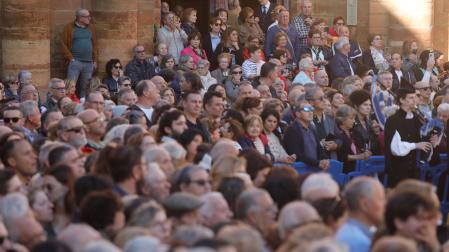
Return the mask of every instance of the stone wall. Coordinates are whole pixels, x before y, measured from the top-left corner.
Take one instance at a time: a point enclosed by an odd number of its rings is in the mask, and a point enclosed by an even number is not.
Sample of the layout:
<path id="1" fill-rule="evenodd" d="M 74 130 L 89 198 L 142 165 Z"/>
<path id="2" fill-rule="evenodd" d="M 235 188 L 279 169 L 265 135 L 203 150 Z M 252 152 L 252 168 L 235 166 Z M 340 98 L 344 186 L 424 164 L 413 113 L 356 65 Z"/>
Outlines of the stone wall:
<path id="1" fill-rule="evenodd" d="M 0 75 L 11 73 L 16 73 L 21 69 L 28 69 L 32 71 L 37 85 L 44 89 L 50 76 L 64 78 L 66 69 L 60 52 L 59 37 L 64 25 L 74 20 L 74 12 L 79 7 L 87 8 L 92 11 L 93 22 L 97 30 L 100 49 L 99 70 L 104 73 L 104 64 L 111 58 L 119 58 L 125 65 L 132 57 L 131 48 L 137 43 L 144 44 L 148 54 L 152 53 L 154 32 L 154 25 L 158 25 L 160 18 L 160 0 L 0 0 Z M 363 47 L 367 46 L 366 36 L 370 33 L 377 32 L 383 34 L 387 45 L 394 50 L 399 50 L 404 40 L 409 38 L 419 40 L 421 48 L 434 47 L 448 53 L 449 21 L 449 0 L 408 0 L 406 5 L 403 0 L 358 0 L 358 26 L 351 28 L 353 33 Z M 315 15 L 330 21 L 336 16 L 346 17 L 346 0 L 313 0 Z M 300 12 L 300 0 L 291 0 L 291 12 L 293 16 Z"/>

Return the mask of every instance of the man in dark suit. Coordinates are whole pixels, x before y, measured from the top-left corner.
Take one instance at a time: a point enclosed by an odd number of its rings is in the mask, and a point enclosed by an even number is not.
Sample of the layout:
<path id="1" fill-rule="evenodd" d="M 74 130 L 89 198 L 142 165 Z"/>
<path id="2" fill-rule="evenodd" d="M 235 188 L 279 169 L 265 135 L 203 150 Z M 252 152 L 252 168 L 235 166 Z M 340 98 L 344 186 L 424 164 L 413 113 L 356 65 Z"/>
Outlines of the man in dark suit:
<path id="1" fill-rule="evenodd" d="M 350 44 L 348 38 L 344 37 L 340 37 L 338 41 L 335 43 L 336 53 L 332 59 L 330 63 L 331 74 L 332 80 L 339 78 L 344 78 L 348 76 L 354 75 L 356 72 L 356 67 L 354 63 L 350 60 L 349 55 L 350 49 L 351 51 Z"/>
<path id="2" fill-rule="evenodd" d="M 272 12 L 275 6 L 268 0 L 259 0 L 260 5 L 255 11 L 255 17 L 259 19 L 259 25 L 264 33 L 266 34 L 269 26 L 274 22 L 274 21 L 271 16 L 271 12 Z"/>
<path id="3" fill-rule="evenodd" d="M 296 118 L 296 120 L 292 122 L 285 132 L 284 141 L 285 149 L 289 155 L 296 154 L 296 161 L 303 162 L 309 166 L 319 169 L 327 170 L 330 164 L 321 145 L 315 130 L 312 125 L 314 108 L 305 100 L 305 95 L 301 95 L 297 100 L 297 104 L 293 107 Z"/>
<path id="4" fill-rule="evenodd" d="M 202 45 L 206 53 L 208 59 L 210 63 L 210 69 L 211 71 L 217 68 L 218 66 L 217 58 L 218 56 L 218 45 L 219 45 L 221 41 L 221 37 L 220 33 L 221 29 L 222 21 L 219 17 L 214 17 L 210 19 L 209 24 L 210 28 L 210 32 L 206 33 L 203 37 Z"/>
<path id="5" fill-rule="evenodd" d="M 403 69 L 402 66 L 403 62 L 401 53 L 394 53 L 392 54 L 390 72 L 391 72 L 393 76 L 393 80 L 392 91 L 395 92 L 400 88 L 412 88 L 413 90 L 413 87 L 416 82 L 415 76 L 414 76 L 413 72 Z"/>

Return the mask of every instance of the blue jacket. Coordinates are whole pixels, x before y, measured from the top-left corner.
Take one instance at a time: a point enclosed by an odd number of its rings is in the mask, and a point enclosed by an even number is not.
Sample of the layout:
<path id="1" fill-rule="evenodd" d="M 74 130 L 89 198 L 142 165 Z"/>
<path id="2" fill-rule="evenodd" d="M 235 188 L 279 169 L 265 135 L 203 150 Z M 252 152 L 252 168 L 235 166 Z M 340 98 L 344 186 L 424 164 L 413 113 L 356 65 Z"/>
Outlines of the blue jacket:
<path id="1" fill-rule="evenodd" d="M 278 26 L 280 25 L 276 25 L 272 27 L 267 31 L 267 33 L 264 48 L 264 52 L 267 58 L 270 58 L 273 52 L 275 46 L 273 42 L 274 37 L 275 37 L 278 32 L 283 32 L 287 34 L 289 40 L 287 44 L 286 49 L 288 50 L 292 57 L 295 64 L 298 63 L 298 59 L 299 53 L 298 51 L 295 51 L 297 40 L 298 42 L 298 36 L 296 36 L 296 32 L 294 28 L 290 25 L 287 31 L 287 32 L 283 30 Z"/>
<path id="2" fill-rule="evenodd" d="M 345 55 L 337 51 L 333 58 L 332 58 L 330 63 L 331 75 L 332 80 L 336 79 L 337 78 L 344 78 L 351 75 L 356 74 L 356 65 Z M 352 66 L 353 73 L 351 73 L 351 68 Z"/>
<path id="3" fill-rule="evenodd" d="M 113 77 L 109 76 L 104 79 L 103 78 L 103 83 L 107 85 L 108 89 L 111 94 L 114 94 L 118 92 L 118 83 Z"/>

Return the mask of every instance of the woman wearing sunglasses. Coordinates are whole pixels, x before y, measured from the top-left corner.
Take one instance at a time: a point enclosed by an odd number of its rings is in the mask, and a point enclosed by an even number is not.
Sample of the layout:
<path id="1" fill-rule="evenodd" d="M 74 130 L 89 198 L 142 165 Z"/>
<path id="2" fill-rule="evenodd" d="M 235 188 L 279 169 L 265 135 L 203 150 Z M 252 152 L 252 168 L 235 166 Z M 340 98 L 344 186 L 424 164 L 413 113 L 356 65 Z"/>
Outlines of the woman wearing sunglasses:
<path id="1" fill-rule="evenodd" d="M 240 41 L 247 41 L 250 35 L 256 38 L 258 38 L 260 44 L 263 44 L 265 37 L 265 36 L 262 30 L 259 25 L 255 20 L 254 16 L 254 12 L 252 8 L 248 7 L 244 7 L 240 13 L 239 18 L 241 25 L 239 25 L 239 37 Z"/>
<path id="2" fill-rule="evenodd" d="M 114 94 L 118 92 L 119 88 L 119 82 L 118 84 L 119 77 L 123 76 L 123 68 L 121 63 L 119 59 L 110 59 L 106 64 L 106 72 L 107 76 L 102 82 L 107 85 L 108 89 L 111 94 Z"/>

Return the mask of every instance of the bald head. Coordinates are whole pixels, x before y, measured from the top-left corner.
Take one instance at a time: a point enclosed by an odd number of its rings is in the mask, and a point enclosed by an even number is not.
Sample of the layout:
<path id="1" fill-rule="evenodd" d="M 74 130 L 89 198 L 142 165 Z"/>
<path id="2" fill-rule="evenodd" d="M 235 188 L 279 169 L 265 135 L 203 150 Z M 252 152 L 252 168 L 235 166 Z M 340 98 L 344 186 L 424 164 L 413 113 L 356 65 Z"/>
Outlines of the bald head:
<path id="1" fill-rule="evenodd" d="M 374 245 L 371 251 L 374 252 L 418 252 L 417 246 L 416 246 L 415 242 L 409 239 L 399 236 L 387 236 L 378 240 Z"/>
<path id="2" fill-rule="evenodd" d="M 278 222 L 279 224 L 279 232 L 282 239 L 287 239 L 289 235 L 294 229 L 303 224 L 315 221 L 320 221 L 320 217 L 317 211 L 309 203 L 302 201 L 294 201 L 284 206 L 280 213 Z"/>
<path id="3" fill-rule="evenodd" d="M 218 160 L 221 156 L 226 155 L 238 156 L 238 151 L 235 146 L 235 142 L 231 140 L 222 138 L 214 145 L 210 153 L 211 157 L 213 161 Z"/>
<path id="4" fill-rule="evenodd" d="M 99 113 L 96 110 L 92 109 L 87 109 L 85 110 L 80 112 L 77 116 L 84 124 L 86 124 L 93 121 L 94 120 L 99 117 Z"/>
<path id="5" fill-rule="evenodd" d="M 151 80 L 156 86 L 159 91 L 160 91 L 167 87 L 167 82 L 160 76 L 154 76 Z"/>
<path id="6" fill-rule="evenodd" d="M 0 126 L 0 138 L 1 138 L 6 134 L 12 132 L 12 129 L 6 126 Z"/>

